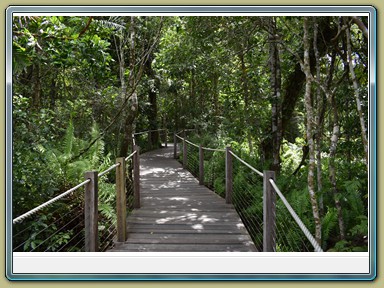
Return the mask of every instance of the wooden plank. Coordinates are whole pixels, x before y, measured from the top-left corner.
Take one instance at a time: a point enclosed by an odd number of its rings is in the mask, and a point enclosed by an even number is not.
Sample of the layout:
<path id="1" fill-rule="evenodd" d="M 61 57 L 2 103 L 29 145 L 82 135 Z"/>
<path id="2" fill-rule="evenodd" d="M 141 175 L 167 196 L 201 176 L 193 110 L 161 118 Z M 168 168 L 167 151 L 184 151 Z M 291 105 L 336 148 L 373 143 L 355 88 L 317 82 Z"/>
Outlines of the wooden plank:
<path id="1" fill-rule="evenodd" d="M 174 147 L 170 147 L 148 152 L 141 155 L 140 164 L 141 191 L 141 208 L 133 211 L 127 219 L 127 229 L 129 237 L 124 243 L 119 243 L 110 251 L 167 251 L 171 252 L 184 251 L 257 251 L 249 235 L 236 211 L 231 204 L 226 204 L 226 200 L 204 186 L 199 185 L 199 181 L 183 168 L 181 163 L 173 159 Z"/>
<path id="2" fill-rule="evenodd" d="M 241 244 L 219 244 L 215 243 L 209 244 L 202 244 L 198 245 L 190 244 L 181 245 L 175 244 L 166 244 L 162 243 L 154 244 L 143 244 L 126 243 L 115 246 L 115 251 L 119 252 L 124 251 L 137 252 L 141 251 L 154 252 L 253 252 L 255 251 L 252 245 L 248 246 Z"/>
<path id="3" fill-rule="evenodd" d="M 135 233 L 128 239 L 126 243 L 140 243 L 153 244 L 160 243 L 171 244 L 182 243 L 187 244 L 208 243 L 206 244 L 214 243 L 231 244 L 252 242 L 248 235 L 236 234 L 227 235 L 224 237 L 218 237 L 214 234 L 198 234 L 194 233 L 184 234 L 162 233 L 164 234 L 144 233 Z"/>

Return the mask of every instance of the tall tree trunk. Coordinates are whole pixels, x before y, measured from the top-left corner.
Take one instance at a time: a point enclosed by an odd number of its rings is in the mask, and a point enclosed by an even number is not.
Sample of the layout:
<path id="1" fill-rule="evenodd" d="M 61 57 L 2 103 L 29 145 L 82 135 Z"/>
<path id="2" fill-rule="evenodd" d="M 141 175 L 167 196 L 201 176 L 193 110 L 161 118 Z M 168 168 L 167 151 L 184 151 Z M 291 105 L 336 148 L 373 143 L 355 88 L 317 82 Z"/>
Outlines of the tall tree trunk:
<path id="1" fill-rule="evenodd" d="M 319 196 L 319 212 L 321 218 L 323 215 L 324 208 L 322 192 L 322 167 L 321 148 L 322 144 L 323 124 L 323 113 L 324 109 L 322 93 L 319 85 L 317 85 L 316 92 L 316 99 L 315 103 L 316 107 L 316 114 L 315 118 L 316 122 L 315 145 L 316 160 L 317 176 L 317 192 Z M 315 55 L 316 63 L 316 78 L 319 84 L 321 80 L 320 75 L 320 56 L 317 43 L 318 35 L 318 28 L 317 17 L 314 17 L 314 30 L 313 47 Z"/>
<path id="2" fill-rule="evenodd" d="M 280 62 L 279 51 L 277 43 L 275 38 L 276 32 L 276 24 L 274 18 L 272 17 L 269 24 L 270 60 L 270 67 L 271 73 L 270 82 L 272 94 L 272 102 L 271 100 L 272 108 L 272 157 L 273 157 L 272 161 L 271 170 L 280 172 L 280 148 L 282 139 L 282 128 L 281 105 L 281 75 Z"/>
<path id="3" fill-rule="evenodd" d="M 218 72 L 217 74 L 216 71 L 212 74 L 213 89 L 214 105 L 214 118 L 215 132 L 218 131 L 219 125 L 219 98 L 218 83 L 219 77 Z"/>
<path id="4" fill-rule="evenodd" d="M 337 190 L 336 169 L 335 164 L 336 152 L 340 131 L 339 121 L 338 116 L 338 111 L 336 102 L 334 98 L 334 93 L 333 93 L 330 100 L 332 109 L 333 115 L 332 123 L 333 129 L 331 140 L 329 160 L 329 176 L 331 184 L 331 189 L 333 194 L 334 200 L 338 215 L 338 222 L 339 226 L 340 240 L 345 239 L 344 222 L 342 213 L 342 209 L 340 201 L 340 195 Z"/>
<path id="5" fill-rule="evenodd" d="M 41 100 L 41 73 L 40 64 L 38 63 L 34 68 L 34 83 L 32 103 L 34 109 L 39 109 Z"/>
<path id="6" fill-rule="evenodd" d="M 51 80 L 50 91 L 50 109 L 54 109 L 56 107 L 57 89 L 57 84 L 56 82 L 57 74 L 56 72 L 54 76 Z"/>
<path id="7" fill-rule="evenodd" d="M 310 49 L 309 32 L 308 17 L 304 17 L 304 35 L 303 39 L 304 45 L 304 72 L 306 76 L 305 93 L 305 105 L 307 117 L 306 131 L 306 135 L 308 143 L 309 151 L 308 179 L 308 188 L 312 209 L 315 225 L 315 238 L 317 242 L 321 245 L 321 222 L 317 197 L 315 189 L 314 173 L 315 167 L 315 153 L 313 137 L 313 125 L 314 121 L 313 116 L 313 110 L 311 92 L 312 81 L 312 77 L 310 67 L 309 51 Z"/>
<path id="8" fill-rule="evenodd" d="M 354 91 L 357 108 L 358 113 L 360 122 L 361 130 L 362 141 L 364 146 L 365 159 L 365 163 L 368 169 L 368 144 L 366 124 L 365 125 L 364 115 L 362 110 L 362 106 L 359 93 L 359 85 L 354 70 L 354 66 L 352 56 L 351 38 L 350 31 L 348 23 L 348 17 L 344 17 L 344 22 L 347 27 L 345 31 L 346 36 L 347 48 L 347 59 L 349 67 L 349 70 L 353 84 Z"/>
<path id="9" fill-rule="evenodd" d="M 243 51 L 245 47 L 241 47 L 241 51 L 238 55 L 240 60 L 241 66 L 241 79 L 243 91 L 244 101 L 244 110 L 243 110 L 245 122 L 244 120 L 244 127 L 250 127 L 247 123 L 251 123 L 249 115 L 249 107 L 250 103 L 249 88 L 248 82 L 247 71 L 245 61 L 245 56 Z M 250 128 L 246 128 L 245 131 L 247 137 L 249 149 L 251 156 L 253 153 L 253 148 L 252 137 L 251 133 Z"/>
<path id="10" fill-rule="evenodd" d="M 155 130 L 159 129 L 158 124 L 158 117 L 157 96 L 157 92 L 159 88 L 160 82 L 159 84 L 159 79 L 156 77 L 155 72 L 153 69 L 152 64 L 153 55 L 151 55 L 145 65 L 145 72 L 149 79 L 153 81 L 153 86 L 149 85 L 148 91 L 149 103 L 150 104 L 149 109 L 148 117 L 149 125 L 149 129 L 151 130 Z M 152 132 L 151 134 L 150 132 L 151 138 L 151 142 L 154 146 L 159 144 L 159 132 Z"/>
<path id="11" fill-rule="evenodd" d="M 132 134 L 134 131 L 133 124 L 138 112 L 138 102 L 137 95 L 136 91 L 132 91 L 131 99 L 130 100 L 124 126 L 124 135 L 123 140 L 121 144 L 119 156 L 123 157 L 125 156 L 129 153 L 127 152 L 132 150 Z M 130 24 L 129 28 L 130 34 L 130 46 L 129 57 L 130 61 L 129 66 L 130 72 L 128 81 L 131 89 L 135 89 L 135 17 L 131 15 L 130 20 Z"/>

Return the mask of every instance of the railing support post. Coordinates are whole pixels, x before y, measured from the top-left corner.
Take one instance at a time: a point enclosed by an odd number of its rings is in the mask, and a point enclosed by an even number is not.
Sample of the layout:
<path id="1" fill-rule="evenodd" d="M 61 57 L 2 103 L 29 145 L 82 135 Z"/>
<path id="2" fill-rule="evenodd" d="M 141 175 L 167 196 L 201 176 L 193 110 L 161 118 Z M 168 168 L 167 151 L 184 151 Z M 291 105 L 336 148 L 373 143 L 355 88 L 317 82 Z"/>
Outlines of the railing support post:
<path id="1" fill-rule="evenodd" d="M 149 148 L 147 149 L 151 150 L 152 148 L 152 131 L 149 131 L 148 134 L 148 146 Z"/>
<path id="2" fill-rule="evenodd" d="M 165 134 L 165 146 L 167 149 L 168 145 L 168 139 L 167 141 L 168 137 L 168 131 L 166 128 L 164 132 Z"/>
<path id="3" fill-rule="evenodd" d="M 85 180 L 90 179 L 90 182 L 85 185 L 85 202 L 84 206 L 85 228 L 85 252 L 98 252 L 98 171 L 90 171 L 85 173 Z"/>
<path id="4" fill-rule="evenodd" d="M 227 204 L 231 204 L 232 202 L 233 179 L 233 171 L 232 156 L 230 152 L 231 150 L 232 152 L 231 147 L 226 147 L 226 160 L 225 164 L 226 170 L 226 195 L 225 199 Z"/>
<path id="5" fill-rule="evenodd" d="M 133 156 L 133 170 L 134 192 L 134 202 L 133 204 L 134 208 L 140 208 L 140 162 L 139 154 L 140 150 L 138 146 L 136 144 L 134 147 L 134 151 L 136 151 L 136 152 Z"/>
<path id="6" fill-rule="evenodd" d="M 187 148 L 185 138 L 184 136 L 183 141 L 183 168 L 186 169 L 187 167 Z"/>
<path id="7" fill-rule="evenodd" d="M 116 206 L 117 216 L 117 242 L 126 242 L 126 194 L 125 183 L 126 179 L 125 174 L 125 169 L 126 165 L 124 156 L 116 159 L 116 164 L 121 164 L 116 167 L 116 202 L 117 208 Z"/>
<path id="8" fill-rule="evenodd" d="M 199 146 L 199 183 L 200 185 L 204 185 L 204 153 L 201 143 Z"/>
<path id="9" fill-rule="evenodd" d="M 175 132 L 174 135 L 174 159 L 177 159 L 177 137 Z"/>
<path id="10" fill-rule="evenodd" d="M 276 222 L 275 224 L 276 218 L 276 193 L 274 189 L 269 180 L 270 179 L 275 180 L 275 171 L 264 171 L 263 180 L 263 252 L 276 252 Z"/>

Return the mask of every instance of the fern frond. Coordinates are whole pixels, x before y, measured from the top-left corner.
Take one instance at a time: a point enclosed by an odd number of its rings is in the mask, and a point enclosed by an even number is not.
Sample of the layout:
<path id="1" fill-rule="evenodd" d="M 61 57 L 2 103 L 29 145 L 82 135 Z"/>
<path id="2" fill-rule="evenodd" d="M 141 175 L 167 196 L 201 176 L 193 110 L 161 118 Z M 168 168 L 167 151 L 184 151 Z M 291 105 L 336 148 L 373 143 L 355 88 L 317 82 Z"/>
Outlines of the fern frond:
<path id="1" fill-rule="evenodd" d="M 118 23 L 115 21 L 113 21 L 118 19 L 115 19 L 111 18 L 110 21 L 106 20 L 101 20 L 95 19 L 94 22 L 99 24 L 101 26 L 107 28 L 114 29 L 120 31 L 126 30 L 124 24 L 126 23 Z"/>
<path id="2" fill-rule="evenodd" d="M 337 222 L 338 218 L 336 209 L 334 208 L 330 208 L 324 216 L 322 222 L 322 228 L 323 236 L 322 234 L 323 242 L 326 243 L 329 238 L 330 234 L 331 231 L 337 227 Z"/>

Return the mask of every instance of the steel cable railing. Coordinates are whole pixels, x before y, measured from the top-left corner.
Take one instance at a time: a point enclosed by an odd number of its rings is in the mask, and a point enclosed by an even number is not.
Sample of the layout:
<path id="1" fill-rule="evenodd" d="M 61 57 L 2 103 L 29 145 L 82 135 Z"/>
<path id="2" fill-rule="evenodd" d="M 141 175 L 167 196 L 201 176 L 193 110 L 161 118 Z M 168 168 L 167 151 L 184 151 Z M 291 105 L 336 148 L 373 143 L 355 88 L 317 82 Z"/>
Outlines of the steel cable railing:
<path id="1" fill-rule="evenodd" d="M 90 183 L 91 179 L 86 180 L 55 197 L 13 219 L 13 251 L 84 251 L 85 245 L 81 245 L 85 240 L 85 223 L 86 221 L 84 211 L 84 197 L 83 193 L 75 195 L 74 192 Z M 99 213 L 98 222 L 99 234 L 102 251 L 111 247 L 116 239 L 116 200 L 115 185 L 104 181 L 99 182 L 100 191 L 99 196 L 101 204 L 99 206 L 99 210 L 107 213 Z M 133 190 L 132 185 L 127 185 L 126 194 L 126 204 L 128 208 L 128 214 L 133 208 Z M 96 175 L 99 179 L 122 164 L 116 163 Z M 131 160 L 137 152 L 136 150 L 124 159 L 128 165 L 132 168 Z M 131 183 L 132 176 L 130 172 L 131 169 L 127 169 L 128 184 Z"/>
<path id="2" fill-rule="evenodd" d="M 203 177 L 204 181 L 204 185 L 205 185 L 212 190 L 217 194 L 223 198 L 225 198 L 225 179 L 221 176 L 225 175 L 225 170 L 224 151 L 226 150 L 202 147 L 204 160 L 203 164 L 204 170 Z"/>
<path id="3" fill-rule="evenodd" d="M 323 252 L 322 248 L 320 246 L 307 228 L 302 221 L 298 216 L 286 199 L 283 195 L 273 179 L 269 179 L 269 181 L 280 198 L 291 215 L 306 237 L 314 248 L 316 253 L 317 252 Z"/>
<path id="4" fill-rule="evenodd" d="M 159 129 L 155 130 L 149 130 L 133 133 L 132 136 L 133 145 L 136 145 L 141 147 L 141 151 L 144 152 L 150 151 L 150 150 L 159 148 L 163 145 L 161 144 L 164 143 L 164 146 L 167 147 L 168 139 L 168 130 L 166 129 Z"/>
<path id="5" fill-rule="evenodd" d="M 258 251 L 263 251 L 263 183 L 262 178 L 257 175 L 252 167 L 250 170 L 250 165 L 244 165 L 245 162 L 233 152 L 231 154 L 236 156 L 233 162 L 233 187 L 232 202 L 250 235 Z"/>
<path id="6" fill-rule="evenodd" d="M 85 242 L 86 238 L 85 233 L 85 223 L 90 220 L 89 215 L 85 214 L 84 204 L 85 198 L 83 194 L 74 195 L 74 192 L 80 188 L 91 184 L 91 178 L 86 180 L 42 204 L 13 219 L 13 251 L 84 251 L 86 244 L 79 248 L 81 244 Z M 116 240 L 117 224 L 116 216 L 117 212 L 117 204 L 116 193 L 112 192 L 116 187 L 106 179 L 99 182 L 99 198 L 100 204 L 98 209 L 100 212 L 96 220 L 98 224 L 98 232 L 101 244 L 99 248 L 102 251 L 111 247 Z M 139 167 L 133 165 L 132 160 L 135 154 L 138 154 L 138 150 L 136 150 L 124 159 L 125 164 L 129 166 L 124 177 L 127 181 L 125 186 L 125 203 L 120 205 L 126 205 L 127 210 L 123 209 L 128 214 L 139 205 L 139 191 L 134 193 L 133 180 L 137 178 L 135 182 L 135 187 L 139 187 L 138 183 L 139 173 L 135 177 L 132 172 L 133 166 L 137 171 Z M 163 141 L 167 147 L 167 129 L 161 129 L 159 130 L 152 130 L 136 133 L 133 136 L 134 144 L 136 141 L 135 136 L 146 134 L 149 140 L 153 132 L 163 135 Z M 109 167 L 95 176 L 98 179 L 106 175 L 111 171 L 115 169 L 120 169 L 121 163 L 119 162 Z"/>
<path id="7" fill-rule="evenodd" d="M 232 203 L 248 231 L 258 251 L 274 251 L 283 252 L 287 251 L 294 252 L 311 251 L 311 245 L 316 252 L 322 252 L 321 248 L 314 239 L 312 235 L 281 193 L 273 179 L 267 179 L 271 171 L 261 172 L 229 149 L 218 149 L 203 147 L 186 139 L 180 136 L 178 131 L 174 136 L 174 156 L 196 177 L 202 178 L 199 182 L 210 188 L 221 196 L 226 198 L 227 203 Z M 266 200 L 264 196 L 275 191 L 279 198 L 268 196 Z M 227 157 L 233 157 L 228 163 L 231 167 L 228 171 L 227 162 Z M 271 188 L 267 188 L 267 182 L 271 183 Z M 273 249 L 267 243 L 273 243 Z M 231 179 L 226 178 L 229 172 Z M 273 201 L 266 205 L 266 201 Z M 270 235 L 266 239 L 264 235 Z M 226 152 L 225 157 L 222 152 Z"/>

